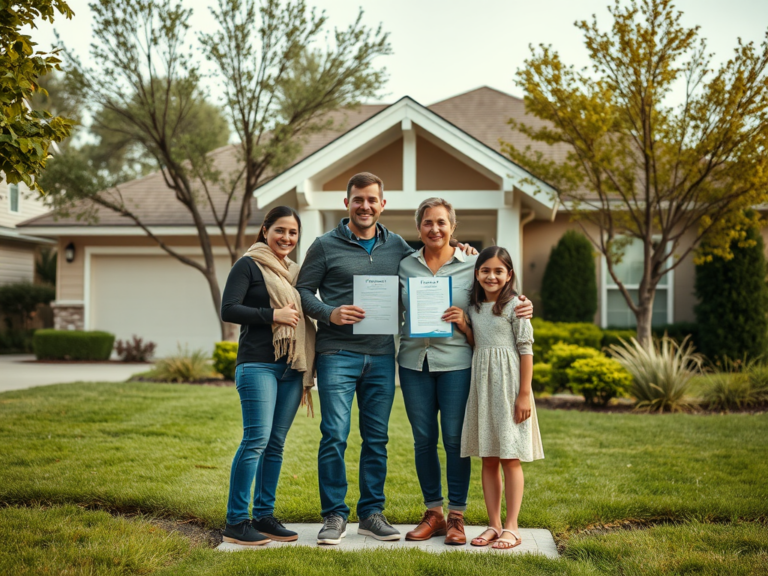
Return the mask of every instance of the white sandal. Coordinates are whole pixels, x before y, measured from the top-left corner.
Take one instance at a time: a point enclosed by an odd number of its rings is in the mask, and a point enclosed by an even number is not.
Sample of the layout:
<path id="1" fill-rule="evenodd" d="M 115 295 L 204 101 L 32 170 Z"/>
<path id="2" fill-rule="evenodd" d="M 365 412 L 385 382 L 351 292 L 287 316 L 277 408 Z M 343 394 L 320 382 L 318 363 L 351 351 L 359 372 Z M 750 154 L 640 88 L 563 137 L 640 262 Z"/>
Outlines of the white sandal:
<path id="1" fill-rule="evenodd" d="M 476 537 L 471 541 L 471 545 L 480 547 L 484 547 L 489 545 L 499 539 L 500 535 L 499 531 L 489 525 L 483 532 L 491 531 L 495 533 L 496 537 L 489 540 L 480 536 Z"/>
<path id="2" fill-rule="evenodd" d="M 505 532 L 511 534 L 515 539 L 514 541 L 500 537 L 496 539 L 496 540 L 492 546 L 492 548 L 500 550 L 505 550 L 510 549 L 516 547 L 520 545 L 522 541 L 519 534 L 517 534 L 513 531 L 508 529 L 503 529 L 501 532 L 502 536 Z"/>

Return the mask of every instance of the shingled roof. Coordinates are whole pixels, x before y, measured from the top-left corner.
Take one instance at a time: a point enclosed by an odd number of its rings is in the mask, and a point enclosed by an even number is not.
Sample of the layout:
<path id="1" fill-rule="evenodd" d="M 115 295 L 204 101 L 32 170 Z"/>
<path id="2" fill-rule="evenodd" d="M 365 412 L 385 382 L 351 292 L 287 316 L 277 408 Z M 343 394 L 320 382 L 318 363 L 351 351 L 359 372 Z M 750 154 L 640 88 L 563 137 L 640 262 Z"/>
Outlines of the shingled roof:
<path id="1" fill-rule="evenodd" d="M 537 126 L 542 122 L 525 114 L 523 100 L 488 87 L 482 87 L 430 105 L 428 108 L 489 147 L 501 152 L 500 138 L 506 139 L 521 148 L 528 144 L 560 160 L 565 154 L 565 149 L 530 142 L 524 135 L 511 130 L 507 123 L 510 117 Z M 172 191 L 166 185 L 160 172 L 119 185 L 119 191 L 129 208 L 134 210 L 144 224 L 154 227 L 165 226 L 192 226 L 193 222 L 189 212 L 177 202 Z M 336 129 L 312 135 L 307 140 L 300 154 L 290 166 L 295 165 L 348 131 L 389 106 L 387 105 L 362 105 L 356 108 L 333 113 Z M 26 221 L 18 226 L 33 229 L 37 227 L 83 226 L 88 224 L 71 217 L 56 217 L 53 212 Z M 230 145 L 211 152 L 217 167 L 224 173 L 230 173 L 238 168 L 238 145 Z M 98 208 L 98 226 L 134 226 L 133 221 L 105 208 Z M 212 189 L 212 195 L 218 211 L 224 207 L 225 196 L 219 189 Z M 216 224 L 206 202 L 200 209 L 205 222 L 211 225 Z M 255 209 L 250 222 L 257 224 L 263 220 L 264 213 Z M 231 210 L 226 225 L 236 225 L 237 210 Z"/>

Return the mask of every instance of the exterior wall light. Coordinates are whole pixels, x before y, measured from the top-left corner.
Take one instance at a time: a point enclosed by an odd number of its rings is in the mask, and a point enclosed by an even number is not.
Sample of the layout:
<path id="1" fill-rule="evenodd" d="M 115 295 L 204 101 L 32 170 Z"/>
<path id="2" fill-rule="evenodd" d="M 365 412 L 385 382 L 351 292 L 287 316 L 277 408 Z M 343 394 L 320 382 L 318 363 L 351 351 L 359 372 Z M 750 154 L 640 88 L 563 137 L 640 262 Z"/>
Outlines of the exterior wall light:
<path id="1" fill-rule="evenodd" d="M 66 262 L 71 263 L 74 261 L 75 257 L 75 247 L 74 245 L 71 241 L 66 247 L 64 252 L 65 256 Z"/>

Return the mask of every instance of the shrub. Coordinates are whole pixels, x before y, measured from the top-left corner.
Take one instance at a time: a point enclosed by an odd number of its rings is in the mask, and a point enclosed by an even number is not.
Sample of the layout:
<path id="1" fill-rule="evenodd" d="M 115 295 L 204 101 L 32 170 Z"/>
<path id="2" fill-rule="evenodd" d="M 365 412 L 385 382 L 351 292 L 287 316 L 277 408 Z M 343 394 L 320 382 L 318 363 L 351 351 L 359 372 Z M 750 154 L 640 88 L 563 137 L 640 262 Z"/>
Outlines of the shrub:
<path id="1" fill-rule="evenodd" d="M 13 329 L 13 318 L 17 321 L 16 326 L 26 329 L 28 321 L 32 319 L 37 308 L 41 304 L 48 304 L 55 299 L 55 289 L 51 286 L 35 284 L 28 282 L 17 282 L 0 286 L 0 310 L 6 317 L 6 322 L 9 329 Z"/>
<path id="2" fill-rule="evenodd" d="M 768 367 L 755 361 L 732 361 L 725 357 L 721 362 L 722 369 L 712 374 L 707 375 L 701 397 L 702 402 L 711 410 L 718 410 L 727 411 L 744 409 L 761 403 L 768 400 Z"/>
<path id="3" fill-rule="evenodd" d="M 633 377 L 631 392 L 638 401 L 637 407 L 653 411 L 679 411 L 689 406 L 685 396 L 692 377 L 701 371 L 703 356 L 694 352 L 693 346 L 687 337 L 679 344 L 665 335 L 661 340 L 655 340 L 645 347 L 632 337 L 630 342 L 609 347 L 609 352 Z"/>
<path id="4" fill-rule="evenodd" d="M 585 347 L 568 344 L 558 343 L 553 346 L 549 356 L 549 362 L 551 366 L 550 390 L 554 392 L 558 392 L 568 388 L 568 379 L 567 370 L 572 364 L 578 360 L 592 358 L 601 356 L 600 352 L 592 348 Z"/>
<path id="5" fill-rule="evenodd" d="M 37 360 L 108 360 L 111 354 L 115 339 L 114 335 L 106 332 L 96 331 L 70 331 L 45 329 L 35 331 L 33 338 L 33 347 Z"/>
<path id="6" fill-rule="evenodd" d="M 25 353 L 33 353 L 33 336 L 36 330 L 14 329 L 10 329 L 0 333 L 0 354 Z"/>
<path id="7" fill-rule="evenodd" d="M 537 363 L 533 365 L 532 384 L 532 388 L 534 392 L 552 392 L 551 381 L 552 368 L 550 364 L 546 363 Z"/>
<path id="8" fill-rule="evenodd" d="M 118 339 L 115 345 L 115 350 L 123 362 L 145 362 L 149 360 L 153 354 L 156 348 L 156 344 L 152 342 L 148 342 L 144 343 L 143 339 L 135 335 L 133 335 L 131 340 L 122 341 Z"/>
<path id="9" fill-rule="evenodd" d="M 596 350 L 600 349 L 603 336 L 602 331 L 596 325 L 588 323 L 555 323 L 542 320 L 538 318 L 532 320 L 534 331 L 534 340 L 533 349 L 535 358 L 548 362 L 551 349 L 554 344 L 561 343 L 590 347 Z"/>
<path id="10" fill-rule="evenodd" d="M 602 356 L 577 360 L 566 371 L 569 384 L 574 393 L 583 395 L 587 404 L 605 406 L 612 398 L 625 395 L 632 383 L 632 377 L 616 360 Z"/>
<path id="11" fill-rule="evenodd" d="M 216 343 L 213 355 L 213 367 L 218 372 L 226 379 L 230 380 L 234 380 L 235 374 L 238 346 L 237 342 L 224 341 Z"/>
<path id="12" fill-rule="evenodd" d="M 691 322 L 679 322 L 668 324 L 652 327 L 652 333 L 656 338 L 661 339 L 665 334 L 672 339 L 679 343 L 683 341 L 685 337 L 690 336 L 691 343 L 698 349 L 700 349 L 699 330 L 698 324 Z"/>
<path id="13" fill-rule="evenodd" d="M 592 244 L 584 235 L 574 230 L 568 230 L 561 238 L 558 243 L 552 250 L 543 276 L 541 294 L 543 309 L 543 318 L 548 321 L 563 322 L 592 322 L 598 306 L 596 274 Z"/>
<path id="14" fill-rule="evenodd" d="M 176 383 L 193 382 L 211 378 L 214 374 L 208 355 L 202 350 L 189 351 L 187 347 L 179 347 L 176 354 L 156 361 L 154 370 L 148 375 L 151 379 L 162 382 L 171 382 Z"/>
<path id="15" fill-rule="evenodd" d="M 632 329 L 607 329 L 603 331 L 603 336 L 601 342 L 601 347 L 606 348 L 614 344 L 621 344 L 621 340 L 628 341 L 637 336 L 636 330 Z"/>
<path id="16" fill-rule="evenodd" d="M 764 354 L 768 345 L 768 288 L 765 281 L 766 269 L 763 240 L 759 230 L 752 228 L 746 232 L 746 241 L 753 243 L 750 247 L 739 246 L 739 240 L 734 240 L 730 247 L 734 257 L 728 261 L 716 256 L 710 261 L 696 266 L 695 288 L 699 303 L 695 309 L 700 331 L 699 341 L 701 351 L 710 358 L 739 358 L 745 356 L 756 358 Z"/>

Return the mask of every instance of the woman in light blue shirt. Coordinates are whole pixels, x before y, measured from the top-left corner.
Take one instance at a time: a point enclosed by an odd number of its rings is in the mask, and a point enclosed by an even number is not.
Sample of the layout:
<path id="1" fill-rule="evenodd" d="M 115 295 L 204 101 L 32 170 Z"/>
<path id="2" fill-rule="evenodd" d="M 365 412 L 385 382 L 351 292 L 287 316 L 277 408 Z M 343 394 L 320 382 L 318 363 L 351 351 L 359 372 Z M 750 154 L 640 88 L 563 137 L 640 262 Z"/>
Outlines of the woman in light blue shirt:
<path id="1" fill-rule="evenodd" d="M 469 256 L 451 245 L 451 239 L 456 228 L 456 214 L 451 204 L 441 198 L 431 198 L 422 202 L 416 213 L 416 224 L 424 247 L 401 261 L 399 272 L 402 302 L 405 308 L 405 322 L 402 330 L 398 356 L 400 384 L 414 437 L 416 469 L 427 510 L 418 526 L 406 535 L 406 540 L 426 540 L 434 536 L 446 535 L 446 544 L 466 544 L 463 526 L 471 469 L 470 458 L 460 458 L 460 444 L 465 409 L 471 381 L 472 331 L 466 320 L 465 310 L 469 305 L 469 292 L 473 282 L 476 256 Z M 452 305 L 442 318 L 455 324 L 453 335 L 447 338 L 410 338 L 408 329 L 409 323 L 408 279 L 418 277 L 446 277 L 452 277 Z M 446 454 L 449 508 L 447 522 L 444 516 L 440 463 L 436 446 L 441 431 Z M 532 305 L 526 300 L 516 311 L 519 317 L 531 317 Z"/>

